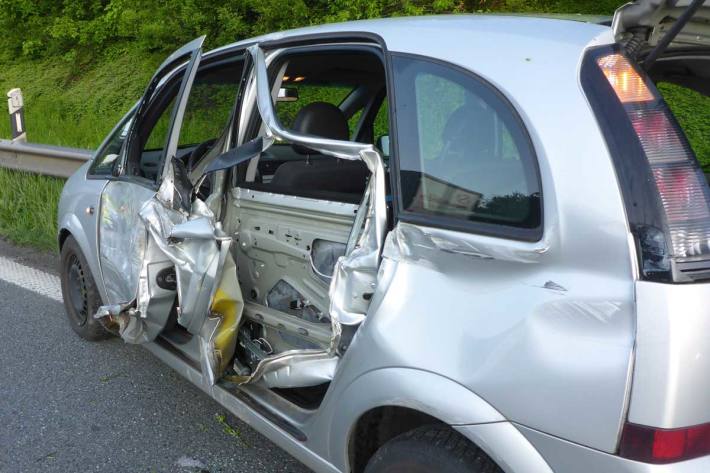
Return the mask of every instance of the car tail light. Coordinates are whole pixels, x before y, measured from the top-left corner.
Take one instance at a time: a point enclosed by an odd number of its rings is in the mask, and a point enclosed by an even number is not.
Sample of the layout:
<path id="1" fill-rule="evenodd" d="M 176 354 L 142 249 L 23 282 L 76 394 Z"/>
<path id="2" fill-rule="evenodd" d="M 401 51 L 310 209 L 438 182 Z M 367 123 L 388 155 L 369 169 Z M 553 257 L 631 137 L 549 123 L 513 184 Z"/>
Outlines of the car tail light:
<path id="1" fill-rule="evenodd" d="M 605 76 L 612 86 L 615 92 L 622 103 L 634 103 L 654 100 L 654 96 L 642 78 L 627 59 L 621 53 L 613 53 L 608 55 L 600 57 L 597 62 Z"/>
<path id="2" fill-rule="evenodd" d="M 646 463 L 661 464 L 688 460 L 710 454 L 710 423 L 686 428 L 672 429 L 662 429 L 643 426 L 630 423 L 626 423 L 623 430 L 619 450 L 619 455 L 625 458 Z"/>
<path id="3" fill-rule="evenodd" d="M 635 67 L 624 55 L 617 51 L 606 51 L 606 54 L 597 54 L 594 61 L 619 101 L 642 150 L 644 165 L 628 171 L 643 174 L 642 166 L 649 170 L 647 180 L 650 184 L 637 179 L 635 186 L 654 186 L 648 195 L 655 193 L 659 209 L 649 207 L 657 216 L 651 224 L 643 223 L 633 226 L 638 242 L 643 276 L 649 279 L 659 279 L 659 274 L 673 282 L 691 281 L 710 277 L 710 188 L 693 152 L 686 138 L 669 109 L 650 80 Z M 641 220 L 648 218 L 641 214 Z M 628 156 L 619 156 L 623 160 Z"/>

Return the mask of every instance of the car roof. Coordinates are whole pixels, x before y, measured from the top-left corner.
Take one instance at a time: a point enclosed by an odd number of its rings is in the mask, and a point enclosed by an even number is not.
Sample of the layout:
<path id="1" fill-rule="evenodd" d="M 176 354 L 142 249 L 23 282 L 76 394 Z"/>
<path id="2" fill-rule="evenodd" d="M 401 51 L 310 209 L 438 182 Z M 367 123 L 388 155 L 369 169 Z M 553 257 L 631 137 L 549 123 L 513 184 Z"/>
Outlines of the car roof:
<path id="1" fill-rule="evenodd" d="M 389 52 L 426 56 L 450 63 L 474 72 L 500 89 L 513 95 L 556 94 L 562 81 L 569 86 L 577 87 L 578 68 L 584 52 L 589 45 L 614 43 L 614 38 L 610 26 L 588 22 L 515 15 L 460 14 L 431 16 L 387 18 L 328 24 L 277 32 L 231 44 L 212 51 L 210 55 L 251 44 L 290 39 L 308 35 L 340 33 L 368 33 L 382 37 Z"/>
<path id="2" fill-rule="evenodd" d="M 582 122 L 590 117 L 588 104 L 580 86 L 580 67 L 584 53 L 590 47 L 612 44 L 615 40 L 612 30 L 609 26 L 586 22 L 536 17 L 504 15 L 442 15 L 368 20 L 321 25 L 273 33 L 224 46 L 209 53 L 214 54 L 254 44 L 318 34 L 341 33 L 369 33 L 382 37 L 389 52 L 425 56 L 457 66 L 483 79 L 504 96 L 517 111 L 535 143 L 544 137 L 559 137 L 561 130 L 566 130 L 569 137 L 574 137 L 569 127 L 593 126 L 592 122 Z"/>
<path id="3" fill-rule="evenodd" d="M 471 46 L 470 40 L 483 40 L 480 44 L 498 49 L 511 43 L 521 44 L 529 41 L 538 42 L 545 42 L 548 47 L 569 45 L 583 47 L 594 37 L 609 29 L 607 17 L 576 15 L 536 15 L 514 14 L 504 15 L 482 14 L 457 14 L 447 15 L 385 18 L 326 24 L 305 27 L 277 32 L 243 40 L 217 48 L 208 54 L 217 53 L 221 51 L 259 42 L 268 42 L 318 34 L 351 33 L 355 32 L 373 34 L 382 38 L 390 51 L 394 51 L 423 54 L 429 51 L 440 49 L 442 54 L 435 55 L 443 59 L 446 55 L 444 50 L 456 49 Z"/>

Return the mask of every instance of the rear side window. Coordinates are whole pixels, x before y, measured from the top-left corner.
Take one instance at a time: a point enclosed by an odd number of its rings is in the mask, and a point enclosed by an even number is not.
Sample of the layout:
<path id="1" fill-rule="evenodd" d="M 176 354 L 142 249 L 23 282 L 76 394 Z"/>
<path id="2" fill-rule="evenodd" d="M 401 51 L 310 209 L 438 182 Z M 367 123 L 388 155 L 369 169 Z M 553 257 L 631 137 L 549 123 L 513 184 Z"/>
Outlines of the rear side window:
<path id="1" fill-rule="evenodd" d="M 408 55 L 393 55 L 396 83 L 395 98 L 399 156 L 400 211 L 402 216 L 426 217 L 430 224 L 491 234 L 501 234 L 526 240 L 539 238 L 541 223 L 541 193 L 534 153 L 528 136 L 511 105 L 487 83 L 469 73 L 452 66 Z"/>

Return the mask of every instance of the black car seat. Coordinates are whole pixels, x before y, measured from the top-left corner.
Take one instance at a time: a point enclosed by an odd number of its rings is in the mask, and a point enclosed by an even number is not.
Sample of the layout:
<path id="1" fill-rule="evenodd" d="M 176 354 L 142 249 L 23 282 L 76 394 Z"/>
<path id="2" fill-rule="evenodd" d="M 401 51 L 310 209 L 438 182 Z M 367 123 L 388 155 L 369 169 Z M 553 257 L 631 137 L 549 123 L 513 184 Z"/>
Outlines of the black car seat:
<path id="1" fill-rule="evenodd" d="M 322 193 L 322 198 L 337 200 L 358 201 L 364 192 L 369 172 L 364 163 L 360 160 L 354 161 L 325 157 L 306 147 L 294 144 L 293 150 L 306 158 L 302 161 L 286 162 L 278 167 L 270 183 L 275 192 L 281 192 L 312 197 Z M 293 129 L 299 133 L 337 140 L 349 140 L 349 130 L 347 121 L 343 113 L 337 106 L 324 102 L 315 102 L 302 107 L 295 119 Z M 333 194 L 347 194 L 344 200 Z"/>

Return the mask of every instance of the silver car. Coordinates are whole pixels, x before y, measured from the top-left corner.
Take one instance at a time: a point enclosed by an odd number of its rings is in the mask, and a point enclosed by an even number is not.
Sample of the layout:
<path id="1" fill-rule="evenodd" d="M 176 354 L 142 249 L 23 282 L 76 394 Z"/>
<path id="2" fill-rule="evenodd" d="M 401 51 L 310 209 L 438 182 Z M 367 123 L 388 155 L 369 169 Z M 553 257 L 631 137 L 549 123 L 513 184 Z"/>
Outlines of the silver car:
<path id="1" fill-rule="evenodd" d="M 144 347 L 298 460 L 318 472 L 709 472 L 710 461 L 710 189 L 687 140 L 654 84 L 666 81 L 710 95 L 710 6 L 699 1 L 643 0 L 621 7 L 612 23 L 508 16 L 449 16 L 379 20 L 319 26 L 245 40 L 202 54 L 203 37 L 176 50 L 155 73 L 144 95 L 64 188 L 58 215 L 63 294 L 71 327 L 90 341 L 115 336 Z"/>

